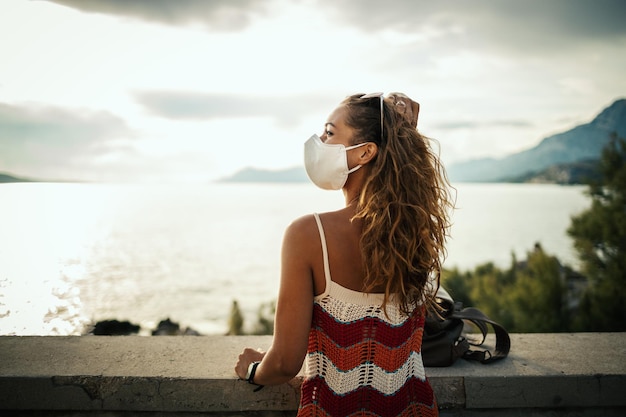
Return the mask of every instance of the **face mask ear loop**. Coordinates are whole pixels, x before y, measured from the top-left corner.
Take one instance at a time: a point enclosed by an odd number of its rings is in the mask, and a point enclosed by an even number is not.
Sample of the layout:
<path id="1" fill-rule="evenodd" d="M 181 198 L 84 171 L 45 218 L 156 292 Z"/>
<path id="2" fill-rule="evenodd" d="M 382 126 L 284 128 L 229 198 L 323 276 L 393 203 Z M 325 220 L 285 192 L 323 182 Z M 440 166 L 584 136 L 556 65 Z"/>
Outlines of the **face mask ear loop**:
<path id="1" fill-rule="evenodd" d="M 365 145 L 369 142 L 364 142 L 362 143 L 350 146 L 345 148 L 346 151 L 360 147 Z M 356 171 L 362 167 L 362 165 L 358 165 L 348 170 L 348 174 L 350 174 Z"/>
<path id="2" fill-rule="evenodd" d="M 352 168 L 353 169 L 348 170 L 348 174 L 352 173 L 356 171 L 362 167 L 362 165 L 358 165 Z"/>
<path id="3" fill-rule="evenodd" d="M 369 142 L 364 142 L 355 145 L 349 146 L 345 148 L 346 151 L 351 150 L 365 145 Z"/>

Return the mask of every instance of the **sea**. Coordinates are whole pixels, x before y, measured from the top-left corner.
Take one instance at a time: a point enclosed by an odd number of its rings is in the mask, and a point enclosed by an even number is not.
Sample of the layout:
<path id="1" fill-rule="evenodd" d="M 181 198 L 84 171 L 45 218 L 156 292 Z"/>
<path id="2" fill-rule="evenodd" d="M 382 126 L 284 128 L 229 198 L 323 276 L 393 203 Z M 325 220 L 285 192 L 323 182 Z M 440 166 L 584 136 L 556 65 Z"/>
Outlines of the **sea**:
<path id="1" fill-rule="evenodd" d="M 296 218 L 312 213 L 340 209 L 344 204 L 342 192 L 322 191 L 309 183 L 120 184 L 69 183 L 14 183 L 0 185 L 0 335 L 83 335 L 97 320 L 127 320 L 141 326 L 140 335 L 148 335 L 161 320 L 167 319 L 206 335 L 226 333 L 232 304 L 236 301 L 245 318 L 246 328 L 252 328 L 260 309 L 276 299 L 279 281 L 281 243 L 285 228 Z M 547 253 L 557 256 L 564 263 L 575 268 L 579 266 L 573 243 L 566 232 L 573 216 L 588 208 L 591 202 L 583 186 L 564 186 L 543 184 L 454 183 L 456 206 L 444 267 L 469 270 L 488 262 L 507 268 L 514 254 L 520 260 L 539 243 Z"/>

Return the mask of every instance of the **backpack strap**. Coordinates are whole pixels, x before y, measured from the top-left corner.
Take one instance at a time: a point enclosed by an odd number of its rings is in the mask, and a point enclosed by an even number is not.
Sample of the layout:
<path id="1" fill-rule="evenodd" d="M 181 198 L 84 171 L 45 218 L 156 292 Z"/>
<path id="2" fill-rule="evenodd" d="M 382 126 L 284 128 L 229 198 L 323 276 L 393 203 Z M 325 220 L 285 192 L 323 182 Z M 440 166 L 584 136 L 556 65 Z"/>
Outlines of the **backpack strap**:
<path id="1" fill-rule="evenodd" d="M 470 341 L 469 343 L 474 346 L 479 346 L 483 344 L 486 338 L 488 331 L 488 327 L 486 322 L 482 319 L 477 319 L 471 312 L 467 315 L 469 308 L 465 309 L 462 308 L 462 302 L 456 302 L 453 310 L 451 314 L 451 317 L 457 318 L 470 321 L 481 331 L 483 337 L 480 342 L 474 342 Z M 482 314 L 479 310 L 473 309 L 477 311 L 478 313 Z"/>
<path id="2" fill-rule="evenodd" d="M 465 359 L 476 360 L 486 364 L 506 357 L 510 350 L 510 338 L 508 333 L 501 325 L 487 317 L 484 313 L 477 309 L 472 307 L 468 307 L 461 310 L 454 309 L 451 317 L 469 321 L 476 325 L 481 331 L 483 338 L 480 343 L 470 343 L 475 346 L 483 345 L 487 332 L 487 323 L 491 324 L 494 330 L 496 337 L 496 341 L 495 350 L 493 354 L 489 351 L 468 350 L 464 356 Z"/>

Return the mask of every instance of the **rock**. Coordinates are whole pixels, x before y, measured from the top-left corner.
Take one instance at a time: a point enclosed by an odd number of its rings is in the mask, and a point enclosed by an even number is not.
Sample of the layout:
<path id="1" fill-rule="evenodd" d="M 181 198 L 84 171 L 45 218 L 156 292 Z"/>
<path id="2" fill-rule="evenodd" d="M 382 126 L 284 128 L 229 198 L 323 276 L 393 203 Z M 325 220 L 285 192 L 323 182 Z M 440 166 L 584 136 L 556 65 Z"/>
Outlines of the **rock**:
<path id="1" fill-rule="evenodd" d="M 108 320 L 104 320 L 96 323 L 91 334 L 96 335 L 125 335 L 136 334 L 140 331 L 140 326 L 132 323 L 128 321 Z"/>
<path id="2" fill-rule="evenodd" d="M 173 322 L 168 318 L 167 319 L 160 321 L 156 329 L 152 331 L 152 336 L 167 335 L 190 335 L 195 336 L 200 335 L 200 333 L 188 327 L 183 330 L 181 329 L 179 323 Z"/>

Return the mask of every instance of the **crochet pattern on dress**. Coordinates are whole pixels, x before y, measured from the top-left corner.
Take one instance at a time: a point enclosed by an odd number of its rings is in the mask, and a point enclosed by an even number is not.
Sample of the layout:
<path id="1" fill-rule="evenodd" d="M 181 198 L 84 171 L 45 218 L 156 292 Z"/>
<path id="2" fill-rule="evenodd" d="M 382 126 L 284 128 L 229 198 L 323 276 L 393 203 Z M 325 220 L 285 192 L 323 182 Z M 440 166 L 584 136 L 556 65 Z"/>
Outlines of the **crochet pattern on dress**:
<path id="1" fill-rule="evenodd" d="M 385 312 L 378 305 L 370 303 L 360 293 L 349 291 L 333 282 L 331 291 L 322 298 L 315 301 L 312 328 L 309 335 L 306 378 L 302 386 L 302 396 L 298 416 L 437 416 L 438 412 L 432 388 L 426 379 L 420 350 L 424 324 L 424 307 L 417 308 L 408 317 L 400 312 L 396 305 L 388 304 Z"/>

